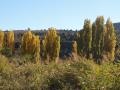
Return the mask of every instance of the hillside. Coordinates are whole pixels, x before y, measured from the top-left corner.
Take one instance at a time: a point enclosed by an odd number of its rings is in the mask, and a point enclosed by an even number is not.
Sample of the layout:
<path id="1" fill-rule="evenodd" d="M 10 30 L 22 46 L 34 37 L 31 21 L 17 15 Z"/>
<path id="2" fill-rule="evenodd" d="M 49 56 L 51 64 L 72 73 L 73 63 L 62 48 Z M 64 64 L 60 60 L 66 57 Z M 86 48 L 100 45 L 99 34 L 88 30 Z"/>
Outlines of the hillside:
<path id="1" fill-rule="evenodd" d="M 115 28 L 115 30 L 120 31 L 120 22 L 116 23 L 113 24 Z"/>

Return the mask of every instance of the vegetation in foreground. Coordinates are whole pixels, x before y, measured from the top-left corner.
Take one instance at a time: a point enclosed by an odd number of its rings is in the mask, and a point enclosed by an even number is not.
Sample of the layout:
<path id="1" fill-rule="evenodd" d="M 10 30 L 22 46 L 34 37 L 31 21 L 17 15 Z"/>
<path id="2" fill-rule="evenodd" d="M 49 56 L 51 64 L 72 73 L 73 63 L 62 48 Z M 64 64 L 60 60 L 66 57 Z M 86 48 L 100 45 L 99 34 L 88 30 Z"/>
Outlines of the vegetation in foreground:
<path id="1" fill-rule="evenodd" d="M 58 64 L 53 62 L 47 65 L 43 64 L 36 64 L 29 62 L 24 63 L 25 60 L 28 61 L 26 57 L 13 57 L 8 59 L 5 57 L 1 55 L 0 54 L 1 59 L 0 60 L 0 89 L 3 90 L 119 90 L 120 88 L 120 64 L 106 63 L 99 65 L 95 63 L 91 60 L 88 60 L 84 58 L 79 58 L 79 60 L 74 62 L 69 60 Z"/>

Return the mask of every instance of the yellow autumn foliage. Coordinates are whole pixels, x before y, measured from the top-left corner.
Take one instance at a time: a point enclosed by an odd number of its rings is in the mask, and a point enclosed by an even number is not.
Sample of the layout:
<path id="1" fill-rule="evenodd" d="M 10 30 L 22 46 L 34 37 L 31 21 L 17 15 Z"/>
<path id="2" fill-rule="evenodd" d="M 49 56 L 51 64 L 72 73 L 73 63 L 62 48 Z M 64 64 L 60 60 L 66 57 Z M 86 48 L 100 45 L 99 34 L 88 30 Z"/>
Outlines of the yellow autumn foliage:
<path id="1" fill-rule="evenodd" d="M 45 55 L 47 55 L 47 58 L 49 61 L 54 60 L 58 57 L 59 57 L 60 47 L 60 36 L 57 35 L 57 33 L 56 28 L 52 28 L 54 27 L 50 28 L 49 28 L 47 33 L 44 39 L 43 46 L 44 44 L 43 48 L 44 46 Z"/>
<path id="2" fill-rule="evenodd" d="M 4 32 L 2 31 L 0 31 L 0 50 L 3 48 L 4 44 Z"/>
<path id="3" fill-rule="evenodd" d="M 29 54 L 33 55 L 34 59 L 35 57 L 35 62 L 38 63 L 39 63 L 40 57 L 40 41 L 39 36 L 35 36 L 34 33 L 33 35 L 31 31 L 26 31 L 28 32 L 25 32 L 22 38 L 22 50 L 23 54 Z"/>
<path id="4" fill-rule="evenodd" d="M 10 31 L 6 33 L 6 47 L 12 49 L 10 50 L 14 51 L 14 32 L 12 31 Z"/>

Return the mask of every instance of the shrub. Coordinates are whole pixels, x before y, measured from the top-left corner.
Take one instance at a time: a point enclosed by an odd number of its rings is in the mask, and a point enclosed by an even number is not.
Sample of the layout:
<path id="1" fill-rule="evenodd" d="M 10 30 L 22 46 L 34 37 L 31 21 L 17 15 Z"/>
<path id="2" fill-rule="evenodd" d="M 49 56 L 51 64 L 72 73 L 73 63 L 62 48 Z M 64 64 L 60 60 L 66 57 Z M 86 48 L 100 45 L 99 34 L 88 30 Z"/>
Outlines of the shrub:
<path id="1" fill-rule="evenodd" d="M 11 49 L 6 47 L 6 48 L 1 49 L 1 54 L 7 56 L 7 57 L 11 57 L 12 55 L 12 50 Z"/>
<path id="2" fill-rule="evenodd" d="M 66 62 L 58 64 L 52 62 L 48 65 L 40 64 L 26 63 L 19 66 L 16 66 L 12 68 L 7 60 L 8 59 L 3 56 L 2 55 L 2 60 L 0 60 L 0 64 L 2 68 L 0 74 L 0 89 L 3 89 L 22 90 L 20 89 L 25 90 L 119 90 L 120 86 L 120 72 L 120 66 L 119 64 L 107 63 L 100 65 L 96 64 L 92 61 L 81 58 L 83 60 L 76 62 Z M 5 64 L 1 65 L 3 64 L 1 63 L 7 63 Z M 2 78 L 1 76 L 2 74 Z"/>
<path id="3" fill-rule="evenodd" d="M 3 73 L 11 70 L 11 67 L 6 57 L 2 55 L 0 55 L 0 73 Z"/>

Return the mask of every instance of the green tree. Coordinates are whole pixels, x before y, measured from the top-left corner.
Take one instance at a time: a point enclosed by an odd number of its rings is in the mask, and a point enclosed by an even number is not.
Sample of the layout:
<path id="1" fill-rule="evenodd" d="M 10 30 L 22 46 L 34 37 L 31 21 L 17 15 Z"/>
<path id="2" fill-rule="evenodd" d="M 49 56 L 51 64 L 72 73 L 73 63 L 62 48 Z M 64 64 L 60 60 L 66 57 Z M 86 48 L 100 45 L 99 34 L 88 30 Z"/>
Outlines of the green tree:
<path id="1" fill-rule="evenodd" d="M 83 29 L 81 30 L 77 33 L 77 49 L 79 50 L 77 50 L 79 55 L 83 55 L 83 50 L 85 41 L 84 38 L 84 30 Z"/>
<path id="2" fill-rule="evenodd" d="M 104 22 L 104 17 L 102 16 L 98 16 L 100 17 L 97 17 L 95 22 L 91 25 L 91 24 L 90 20 L 86 19 L 84 22 L 84 25 L 82 30 L 81 30 L 77 33 L 77 37 L 78 53 L 83 53 L 80 55 L 87 56 L 87 58 L 90 58 L 90 54 L 92 54 L 93 58 L 95 59 L 97 63 L 101 63 L 102 60 L 107 57 L 109 59 L 110 59 L 114 60 L 116 41 L 116 37 L 114 27 L 111 20 L 109 18 L 106 23 L 105 25 Z"/>
<path id="3" fill-rule="evenodd" d="M 115 51 L 116 41 L 116 36 L 115 32 L 114 27 L 111 20 L 110 19 L 109 17 L 106 23 L 106 33 L 107 31 L 106 35 L 106 39 L 105 43 L 106 41 L 105 50 L 109 52 L 110 52 L 110 54 L 112 58 L 110 59 L 114 60 Z"/>
<path id="4" fill-rule="evenodd" d="M 95 21 L 92 25 L 92 54 L 94 59 L 96 55 L 96 53 L 97 53 L 95 49 L 96 49 L 96 25 Z"/>
<path id="5" fill-rule="evenodd" d="M 87 58 L 89 58 L 91 53 L 92 45 L 92 26 L 90 20 L 86 19 L 84 22 L 84 26 L 83 29 L 85 33 L 84 36 L 84 41 L 85 39 L 84 44 L 84 51 L 86 54 Z"/>
<path id="6" fill-rule="evenodd" d="M 100 57 L 101 59 L 103 52 L 104 48 L 103 50 L 104 46 L 104 17 L 102 16 L 98 17 L 97 18 L 95 24 L 96 22 L 96 41 L 95 39 L 96 45 L 96 50 L 95 48 L 96 52 L 96 56 L 95 56 L 97 60 L 99 60 Z M 100 62 L 100 61 L 96 61 L 99 62 Z"/>

